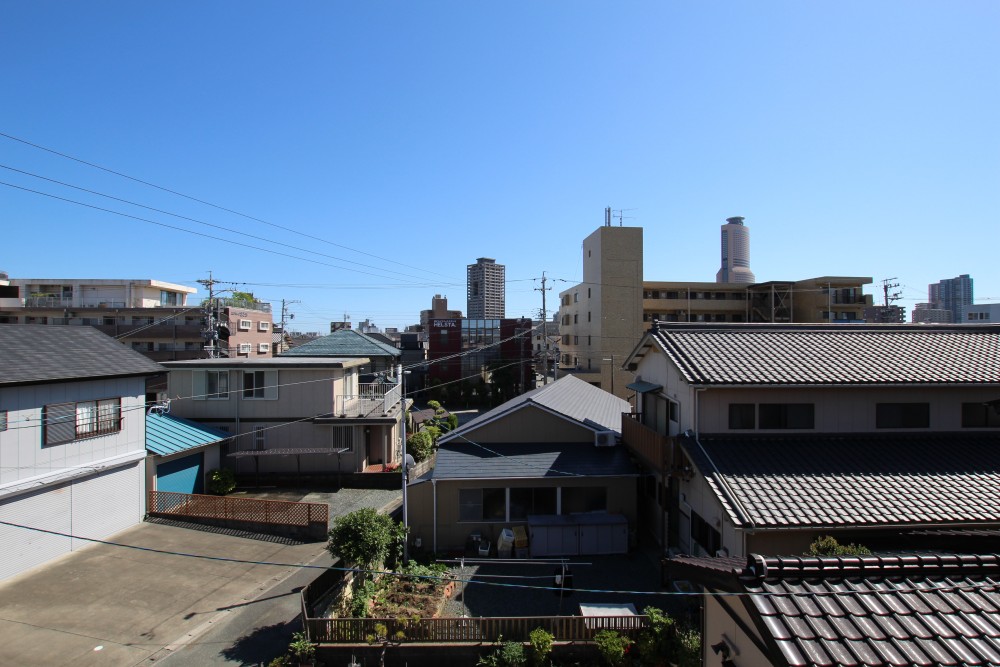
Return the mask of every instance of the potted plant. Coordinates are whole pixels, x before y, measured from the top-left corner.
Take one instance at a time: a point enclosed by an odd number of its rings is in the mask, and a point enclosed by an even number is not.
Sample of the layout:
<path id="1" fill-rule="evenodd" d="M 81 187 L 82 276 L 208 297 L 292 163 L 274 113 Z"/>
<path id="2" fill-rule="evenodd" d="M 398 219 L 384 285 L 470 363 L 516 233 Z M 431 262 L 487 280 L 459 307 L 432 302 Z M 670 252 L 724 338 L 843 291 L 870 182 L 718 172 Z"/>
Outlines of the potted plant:
<path id="1" fill-rule="evenodd" d="M 297 632 L 293 634 L 293 640 L 289 645 L 289 651 L 298 661 L 300 665 L 304 666 L 313 664 L 316 650 L 316 646 L 308 638 L 305 632 Z"/>

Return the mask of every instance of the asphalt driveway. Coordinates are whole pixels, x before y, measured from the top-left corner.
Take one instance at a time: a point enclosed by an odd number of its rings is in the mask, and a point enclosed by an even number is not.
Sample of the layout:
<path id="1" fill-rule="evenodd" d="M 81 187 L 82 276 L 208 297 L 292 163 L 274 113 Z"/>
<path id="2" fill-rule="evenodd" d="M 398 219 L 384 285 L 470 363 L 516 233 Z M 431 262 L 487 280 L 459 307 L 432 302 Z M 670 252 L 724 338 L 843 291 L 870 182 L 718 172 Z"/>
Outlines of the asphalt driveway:
<path id="1" fill-rule="evenodd" d="M 135 665 L 156 660 L 201 637 L 234 610 L 244 607 L 267 590 L 311 564 L 324 565 L 329 562 L 323 543 L 300 543 L 279 539 L 256 539 L 224 530 L 200 530 L 173 524 L 143 523 L 114 536 L 106 543 L 98 543 L 0 583 L 0 665 Z M 382 492 L 344 489 L 327 500 L 337 513 L 365 506 L 382 507 L 386 502 Z M 324 502 L 312 496 L 309 501 Z"/>

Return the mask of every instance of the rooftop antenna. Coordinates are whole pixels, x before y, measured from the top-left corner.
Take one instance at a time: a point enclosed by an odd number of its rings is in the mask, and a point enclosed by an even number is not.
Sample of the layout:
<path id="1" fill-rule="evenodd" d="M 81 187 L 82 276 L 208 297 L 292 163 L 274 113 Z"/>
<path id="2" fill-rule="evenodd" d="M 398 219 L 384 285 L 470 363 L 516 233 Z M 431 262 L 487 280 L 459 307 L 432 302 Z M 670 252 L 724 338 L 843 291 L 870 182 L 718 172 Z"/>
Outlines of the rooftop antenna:
<path id="1" fill-rule="evenodd" d="M 633 219 L 637 216 L 623 216 L 624 212 L 637 210 L 639 209 L 633 208 L 628 208 L 626 209 L 621 209 L 613 211 L 613 213 L 618 219 L 619 223 L 619 227 L 623 227 L 623 219 Z"/>
<path id="2" fill-rule="evenodd" d="M 605 225 L 603 226 L 609 227 L 611 226 L 612 210 L 610 206 L 605 208 Z"/>

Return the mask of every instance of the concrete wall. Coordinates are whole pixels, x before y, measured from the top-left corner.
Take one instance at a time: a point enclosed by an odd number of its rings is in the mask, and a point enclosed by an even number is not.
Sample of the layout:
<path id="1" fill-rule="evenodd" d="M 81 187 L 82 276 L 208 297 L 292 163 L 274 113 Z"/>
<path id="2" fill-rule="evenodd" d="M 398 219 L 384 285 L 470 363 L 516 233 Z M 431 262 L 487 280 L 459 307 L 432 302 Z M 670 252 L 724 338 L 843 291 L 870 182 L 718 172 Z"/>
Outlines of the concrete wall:
<path id="1" fill-rule="evenodd" d="M 724 640 L 731 648 L 730 658 L 741 667 L 771 667 L 772 664 L 741 629 L 734 619 L 724 610 L 716 597 L 705 595 L 703 646 L 703 667 L 722 667 L 722 655 L 714 652 L 710 646 Z M 731 596 L 723 598 L 726 602 L 744 622 L 747 627 L 754 627 L 740 597 Z"/>

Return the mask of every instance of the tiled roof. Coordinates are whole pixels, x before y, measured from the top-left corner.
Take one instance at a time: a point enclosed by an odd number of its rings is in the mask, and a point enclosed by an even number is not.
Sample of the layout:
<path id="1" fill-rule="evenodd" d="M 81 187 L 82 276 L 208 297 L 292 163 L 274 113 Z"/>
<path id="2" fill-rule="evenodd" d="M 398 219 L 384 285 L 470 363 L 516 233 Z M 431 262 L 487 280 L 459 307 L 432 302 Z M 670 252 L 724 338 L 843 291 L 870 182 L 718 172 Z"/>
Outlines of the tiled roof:
<path id="1" fill-rule="evenodd" d="M 892 435 L 872 434 L 824 435 L 709 436 L 679 440 L 736 525 L 756 528 L 882 526 L 1000 525 L 1000 434 L 962 434 Z"/>
<path id="2" fill-rule="evenodd" d="M 637 472 L 629 457 L 628 452 L 624 446 L 596 447 L 591 443 L 479 444 L 461 440 L 440 445 L 432 475 L 434 479 L 491 479 L 593 477 L 610 476 L 635 476 Z"/>
<path id="3" fill-rule="evenodd" d="M 0 326 L 0 384 L 21 384 L 106 377 L 118 377 L 134 375 L 149 375 L 165 372 L 163 367 L 98 330 L 88 326 L 4 324 Z"/>
<path id="4" fill-rule="evenodd" d="M 1000 383 L 1000 326 L 947 325 L 941 326 L 907 325 L 784 325 L 708 325 L 660 323 L 636 349 L 641 349 L 648 340 L 655 341 L 681 371 L 687 381 L 697 385 L 934 384 Z"/>
<path id="5" fill-rule="evenodd" d="M 809 665 L 831 666 L 880 665 L 902 667 L 912 665 L 1000 665 L 1000 557 L 995 555 L 928 555 L 845 557 L 752 557 L 740 579 L 755 614 L 755 621 L 778 651 L 785 664 L 795 667 Z"/>
<path id="6" fill-rule="evenodd" d="M 152 412 L 146 415 L 146 449 L 154 454 L 161 455 L 169 455 L 196 448 L 231 437 L 230 433 L 202 425 L 195 422 L 168 414 L 163 414 Z"/>
<path id="7" fill-rule="evenodd" d="M 542 386 L 514 398 L 464 424 L 458 429 L 444 436 L 443 442 L 454 438 L 463 433 L 468 433 L 486 423 L 493 421 L 530 404 L 540 406 L 586 425 L 597 430 L 610 430 L 620 433 L 622 414 L 631 410 L 628 402 L 571 375 L 567 375 L 551 384 Z"/>
<path id="8" fill-rule="evenodd" d="M 402 354 L 399 349 L 381 342 L 353 329 L 342 329 L 329 335 L 314 339 L 283 352 L 280 356 L 322 356 L 345 357 L 398 357 Z"/>

